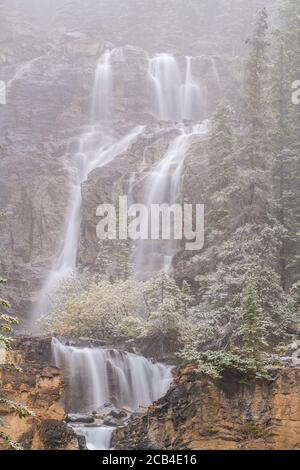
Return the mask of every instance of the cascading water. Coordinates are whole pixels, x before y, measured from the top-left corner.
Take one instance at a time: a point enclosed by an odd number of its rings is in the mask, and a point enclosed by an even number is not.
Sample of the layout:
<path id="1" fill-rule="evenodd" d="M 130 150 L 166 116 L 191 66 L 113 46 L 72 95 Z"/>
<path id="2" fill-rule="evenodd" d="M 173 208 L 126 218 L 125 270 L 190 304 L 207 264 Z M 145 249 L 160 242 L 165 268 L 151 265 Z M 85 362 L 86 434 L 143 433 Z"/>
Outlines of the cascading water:
<path id="1" fill-rule="evenodd" d="M 161 364 L 155 364 L 143 357 L 134 354 L 112 349 L 90 348 L 77 348 L 64 345 L 56 339 L 52 340 L 52 348 L 55 365 L 61 369 L 67 379 L 68 385 L 65 396 L 65 404 L 66 410 L 73 413 L 90 412 L 100 409 L 110 403 L 120 409 L 124 408 L 130 412 L 141 411 L 166 393 L 172 380 L 171 367 Z M 100 427 L 97 434 L 97 428 L 84 430 L 87 440 L 96 447 L 104 446 L 104 439 L 109 445 L 109 435 L 114 428 Z"/>
<path id="2" fill-rule="evenodd" d="M 107 143 L 101 147 L 96 151 L 86 152 L 85 150 L 95 138 L 95 131 L 84 135 L 80 140 L 79 150 L 75 159 L 76 162 L 80 161 L 80 165 L 74 168 L 75 176 L 71 194 L 71 201 L 64 240 L 62 249 L 56 264 L 55 268 L 50 274 L 42 290 L 39 294 L 39 301 L 36 306 L 31 319 L 35 320 L 47 312 L 51 301 L 51 296 L 55 294 L 55 291 L 62 280 L 68 277 L 76 268 L 76 263 L 81 217 L 80 219 L 82 201 L 81 190 L 81 185 L 86 179 L 88 175 L 93 169 L 102 167 L 127 150 L 131 144 L 143 130 L 144 126 L 138 126 L 129 134 L 107 147 Z"/>
<path id="3" fill-rule="evenodd" d="M 126 135 L 120 139 L 116 139 L 111 131 L 104 127 L 96 126 L 97 121 L 107 120 L 113 98 L 111 59 L 112 51 L 106 51 L 100 60 L 96 71 L 93 90 L 92 109 L 92 117 L 94 124 L 82 135 L 77 138 L 77 147 L 70 170 L 72 181 L 70 197 L 70 203 L 65 231 L 64 241 L 54 267 L 45 282 L 39 294 L 39 298 L 29 319 L 29 326 L 31 330 L 37 319 L 48 312 L 52 297 L 63 279 L 67 278 L 76 268 L 76 264 L 81 218 L 81 206 L 82 202 L 81 185 L 87 178 L 90 172 L 97 168 L 103 167 L 119 155 L 126 151 L 138 136 L 142 133 L 144 126 L 138 126 Z"/>
<path id="4" fill-rule="evenodd" d="M 113 105 L 113 78 L 111 62 L 112 51 L 108 50 L 103 54 L 97 66 L 96 71 L 93 89 L 92 104 L 92 112 L 91 118 L 93 123 L 97 121 L 97 119 L 108 119 L 111 117 Z"/>
<path id="5" fill-rule="evenodd" d="M 160 120 L 171 121 L 198 120 L 201 114 L 201 107 L 202 95 L 200 87 L 195 81 L 192 74 L 192 57 L 186 57 L 186 69 L 185 80 L 183 83 L 178 63 L 173 55 L 167 54 L 159 54 L 154 57 L 149 59 L 148 72 L 148 79 L 152 95 L 153 109 L 154 113 Z"/>
<path id="6" fill-rule="evenodd" d="M 107 403 L 126 411 L 125 415 L 142 410 L 166 393 L 172 380 L 171 367 L 161 364 L 154 364 L 145 358 L 132 354 L 112 349 L 88 348 L 78 348 L 65 346 L 54 338 L 52 346 L 54 361 L 57 366 L 61 368 L 68 384 L 65 396 L 66 411 L 73 413 L 101 412 L 94 425 L 86 427 L 82 424 L 76 426 L 78 431 L 85 436 L 88 448 L 93 449 L 109 449 L 113 427 L 101 418 L 101 414 L 105 415 Z M 70 203 L 64 238 L 56 263 L 44 285 L 32 317 L 32 323 L 49 309 L 51 298 L 61 281 L 75 271 L 81 219 L 81 185 L 87 179 L 90 172 L 107 164 L 126 151 L 143 131 L 146 126 L 138 126 L 122 138 L 116 139 L 109 123 L 112 119 L 114 106 L 112 56 L 116 54 L 113 60 L 123 60 L 122 50 L 107 50 L 100 59 L 95 74 L 90 115 L 91 121 L 87 129 L 75 139 L 76 147 L 72 146 L 72 163 L 68 162 L 71 180 Z M 182 166 L 193 137 L 206 131 L 205 125 L 189 126 L 183 124 L 183 120 L 197 120 L 201 115 L 201 91 L 192 74 L 192 58 L 186 57 L 186 74 L 183 82 L 178 64 L 175 58 L 168 54 L 160 54 L 149 60 L 147 79 L 153 94 L 153 111 L 160 120 L 168 120 L 181 122 L 175 129 L 179 133 L 162 159 L 150 172 L 145 174 L 142 181 L 145 203 L 148 208 L 153 204 L 173 204 L 178 203 Z M 152 271 L 169 268 L 178 247 L 176 242 L 170 242 L 167 251 L 161 243 L 139 241 L 134 254 L 137 275 L 151 266 L 149 259 L 155 260 Z M 134 178 L 130 183 L 130 201 L 134 202 L 133 193 L 136 182 Z"/>
<path id="7" fill-rule="evenodd" d="M 217 90 L 219 94 L 221 91 L 221 81 L 220 77 L 216 60 L 214 57 L 211 57 L 212 74 L 214 82 L 217 84 Z"/>
<path id="8" fill-rule="evenodd" d="M 77 432 L 85 437 L 88 450 L 108 450 L 110 447 L 113 432 L 115 428 L 107 426 L 99 428 L 87 427 L 77 427 Z"/>
<path id="9" fill-rule="evenodd" d="M 70 379 L 66 395 L 66 409 L 70 412 L 85 412 L 92 411 L 108 403 L 112 403 L 119 408 L 125 407 L 133 412 L 146 407 L 163 395 L 168 390 L 172 377 L 170 367 L 160 364 L 154 364 L 145 358 L 137 355 L 113 349 L 91 348 L 78 348 L 64 345 L 56 339 L 53 339 L 52 346 L 55 365 L 62 369 L 64 373 Z M 84 389 L 84 400 L 77 401 L 76 393 L 81 397 L 80 389 Z"/>
<path id="10" fill-rule="evenodd" d="M 202 112 L 201 104 L 205 101 L 200 87 L 193 78 L 192 68 L 193 58 L 188 55 L 185 60 L 185 78 L 182 82 L 179 66 L 174 56 L 167 54 L 159 54 L 149 60 L 148 69 L 148 79 L 152 93 L 153 105 L 153 113 L 161 120 L 177 121 L 178 125 L 174 128 L 179 134 L 170 145 L 162 160 L 139 180 L 131 184 L 131 193 L 134 193 L 134 187 L 142 185 L 143 190 L 138 192 L 144 194 L 144 203 L 149 211 L 153 204 L 165 204 L 172 205 L 179 202 L 179 193 L 182 168 L 188 148 L 193 140 L 194 136 L 207 133 L 207 121 L 193 126 L 184 124 L 184 121 L 198 121 Z M 163 270 L 168 271 L 171 266 L 173 258 L 178 249 L 178 241 L 172 240 L 165 243 L 160 240 L 139 240 L 134 246 L 133 259 L 134 273 L 137 278 L 146 278 L 158 271 Z"/>
<path id="11" fill-rule="evenodd" d="M 73 158 L 72 163 L 67 162 L 72 180 L 70 195 L 70 203 L 65 230 L 64 240 L 60 248 L 59 255 L 39 294 L 39 298 L 29 320 L 28 325 L 31 330 L 37 319 L 48 312 L 52 299 L 61 281 L 69 276 L 76 268 L 76 262 L 80 229 L 81 199 L 81 185 L 87 178 L 89 173 L 96 168 L 102 167 L 127 150 L 134 141 L 144 131 L 144 126 L 137 126 L 129 134 L 118 140 L 114 136 L 111 128 L 104 127 L 103 123 L 107 123 L 112 117 L 113 105 L 114 101 L 112 59 L 122 61 L 124 60 L 122 49 L 105 50 L 98 63 L 95 74 L 92 96 L 91 111 L 91 124 L 85 132 L 76 139 L 77 143 L 76 150 L 72 152 Z M 182 166 L 189 141 L 196 131 L 185 128 L 182 121 L 196 119 L 201 115 L 201 89 L 194 79 L 192 72 L 192 57 L 186 57 L 186 67 L 184 83 L 182 80 L 179 66 L 174 56 L 167 54 L 159 54 L 149 60 L 148 69 L 148 78 L 153 94 L 153 108 L 155 113 L 160 120 L 171 120 L 181 122 L 177 127 L 179 135 L 170 146 L 168 151 L 161 163 L 156 166 L 145 179 L 146 204 L 159 203 L 165 202 L 170 204 L 175 203 Z M 143 270 L 142 264 L 146 261 L 145 252 L 156 254 L 153 259 L 159 268 L 169 268 L 175 251 L 175 244 L 170 243 L 168 252 L 162 255 L 164 262 L 157 261 L 158 256 L 157 243 L 156 248 L 150 247 L 147 251 L 145 245 L 142 241 L 137 248 L 135 258 L 137 271 Z"/>
<path id="12" fill-rule="evenodd" d="M 201 109 L 200 105 L 203 101 L 202 93 L 200 88 L 195 81 L 192 74 L 192 57 L 188 56 L 186 59 L 186 75 L 185 82 L 181 88 L 181 115 L 183 120 L 197 120 L 199 117 L 199 113 Z"/>
<path id="13" fill-rule="evenodd" d="M 145 196 L 144 204 L 150 209 L 153 204 L 161 204 L 166 203 L 169 205 L 179 203 L 180 183 L 183 165 L 187 152 L 194 137 L 207 133 L 208 123 L 209 122 L 205 121 L 199 125 L 195 125 L 188 129 L 184 127 L 177 127 L 180 135 L 176 137 L 169 147 L 163 159 L 157 163 L 151 171 L 147 173 L 142 182 Z M 162 270 L 168 271 L 171 265 L 173 257 L 178 249 L 178 241 L 172 239 L 166 243 L 154 240 L 139 240 L 136 245 L 134 252 L 134 264 L 135 274 L 137 278 L 147 277 L 155 272 Z"/>
<path id="14" fill-rule="evenodd" d="M 181 78 L 179 68 L 175 58 L 169 54 L 160 54 L 149 60 L 148 74 L 151 88 L 153 93 L 154 113 L 162 120 L 170 120 L 175 121 L 180 120 L 180 116 L 181 112 L 180 107 L 180 95 L 179 93 L 181 85 Z"/>
<path id="15" fill-rule="evenodd" d="M 34 64 L 44 57 L 45 56 L 40 56 L 26 62 L 17 68 L 13 77 L 6 83 L 7 90 L 9 90 L 13 84 L 15 82 L 19 80 L 23 79 L 24 75 L 29 74 L 31 71 Z"/>

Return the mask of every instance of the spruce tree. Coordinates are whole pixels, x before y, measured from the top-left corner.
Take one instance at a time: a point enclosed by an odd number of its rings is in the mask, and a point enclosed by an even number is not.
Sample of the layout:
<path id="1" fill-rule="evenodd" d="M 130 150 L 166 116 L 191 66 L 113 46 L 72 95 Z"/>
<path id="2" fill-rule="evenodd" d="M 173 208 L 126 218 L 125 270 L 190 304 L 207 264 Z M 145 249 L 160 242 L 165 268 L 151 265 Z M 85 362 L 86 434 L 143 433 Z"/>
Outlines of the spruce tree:
<path id="1" fill-rule="evenodd" d="M 234 149 L 234 136 L 233 123 L 234 113 L 229 103 L 223 102 L 218 106 L 212 121 L 212 132 L 209 147 L 209 183 L 208 187 L 209 205 L 208 221 L 209 227 L 208 237 L 214 230 L 221 230 L 223 236 L 230 223 L 228 202 L 234 189 L 234 184 L 236 177 L 236 165 Z"/>
<path id="2" fill-rule="evenodd" d="M 276 48 L 276 60 L 272 76 L 272 108 L 273 130 L 272 140 L 273 162 L 274 190 L 278 208 L 278 215 L 280 222 L 284 228 L 282 239 L 280 263 L 281 263 L 281 275 L 283 287 L 287 289 L 295 282 L 299 281 L 300 259 L 299 253 L 300 249 L 300 145 L 299 141 L 300 129 L 300 106 L 293 103 L 291 98 L 293 82 L 300 78 L 300 6 L 298 0 L 284 0 L 280 12 L 280 28 L 275 32 Z"/>

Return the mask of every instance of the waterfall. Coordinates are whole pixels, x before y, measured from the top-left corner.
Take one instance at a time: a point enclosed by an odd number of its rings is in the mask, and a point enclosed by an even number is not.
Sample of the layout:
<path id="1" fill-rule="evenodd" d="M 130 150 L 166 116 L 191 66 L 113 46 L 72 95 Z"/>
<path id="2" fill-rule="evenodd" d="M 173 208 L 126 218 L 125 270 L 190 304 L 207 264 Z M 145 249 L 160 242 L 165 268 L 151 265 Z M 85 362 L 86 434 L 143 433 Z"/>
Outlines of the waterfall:
<path id="1" fill-rule="evenodd" d="M 148 74 L 154 97 L 154 113 L 162 120 L 170 120 L 175 121 L 180 120 L 180 99 L 179 92 L 181 84 L 181 80 L 179 68 L 175 58 L 169 54 L 160 54 L 149 60 Z"/>
<path id="2" fill-rule="evenodd" d="M 221 81 L 217 65 L 216 59 L 213 57 L 211 57 L 212 76 L 213 81 L 217 84 L 217 90 L 220 95 L 221 89 Z"/>
<path id="3" fill-rule="evenodd" d="M 200 119 L 204 102 L 204 92 L 194 79 L 192 69 L 193 59 L 190 55 L 185 58 L 185 70 L 184 81 L 175 57 L 169 54 L 159 54 L 148 60 L 148 80 L 152 94 L 152 105 L 153 113 L 161 120 L 178 121 L 176 128 L 179 134 L 171 143 L 166 153 L 159 162 L 149 172 L 142 176 L 141 181 L 137 180 L 131 186 L 131 200 L 134 186 L 143 186 L 141 191 L 144 195 L 144 203 L 150 211 L 151 204 L 165 204 L 172 205 L 179 202 L 180 184 L 183 164 L 187 153 L 194 136 L 207 133 L 207 121 L 193 126 L 184 125 L 183 121 L 195 121 Z M 146 278 L 150 275 L 160 270 L 169 271 L 173 258 L 179 247 L 179 241 L 173 240 L 166 242 L 159 240 L 138 240 L 135 245 L 133 253 L 133 259 L 134 271 L 137 278 Z"/>
<path id="4" fill-rule="evenodd" d="M 102 56 L 97 66 L 95 76 L 92 98 L 92 110 L 91 114 L 92 122 L 94 123 L 98 120 L 105 120 L 110 118 L 111 116 L 113 105 L 113 78 L 111 62 L 112 52 L 111 50 L 107 50 Z"/>
<path id="5" fill-rule="evenodd" d="M 56 339 L 53 339 L 52 346 L 54 361 L 55 365 L 63 370 L 64 376 L 68 378 L 68 385 L 65 397 L 66 409 L 70 412 L 90 412 L 99 408 L 108 403 L 112 403 L 119 408 L 125 408 L 131 411 L 141 411 L 166 393 L 172 380 L 171 368 L 162 364 L 155 364 L 141 356 L 113 349 L 89 348 L 77 348 L 64 345 Z"/>
<path id="6" fill-rule="evenodd" d="M 129 415 L 134 412 L 143 412 L 152 403 L 164 395 L 168 390 L 172 381 L 172 367 L 163 364 L 153 363 L 144 357 L 114 349 L 90 348 L 79 348 L 64 345 L 54 337 L 52 343 L 53 360 L 55 365 L 61 369 L 67 384 L 64 399 L 66 411 L 70 413 L 89 413 L 102 411 L 103 413 L 113 405 L 125 411 Z M 111 437 L 115 427 L 107 426 L 104 422 L 100 425 L 85 426 L 81 425 L 75 426 L 77 433 L 85 436 L 88 450 L 106 450 L 110 448 Z"/>
<path id="7" fill-rule="evenodd" d="M 99 149 L 95 149 L 91 151 L 86 151 L 95 137 L 95 131 L 86 134 L 80 138 L 79 150 L 75 155 L 75 165 L 80 162 L 79 166 L 75 166 L 75 179 L 71 191 L 70 204 L 62 249 L 57 260 L 54 268 L 50 273 L 39 295 L 39 300 L 36 305 L 30 320 L 34 321 L 48 311 L 51 301 L 51 296 L 54 295 L 57 288 L 61 281 L 71 275 L 76 268 L 78 245 L 80 233 L 82 196 L 81 193 L 81 186 L 90 172 L 97 168 L 103 167 L 119 155 L 125 152 L 142 132 L 145 126 L 136 126 L 131 132 L 107 147 L 107 139 L 103 139 L 105 143 Z"/>
<path id="8" fill-rule="evenodd" d="M 119 155 L 127 151 L 130 146 L 143 131 L 146 126 L 137 126 L 126 135 L 119 139 L 114 138 L 111 130 L 103 127 L 98 127 L 95 123 L 86 130 L 83 134 L 76 138 L 76 149 L 73 153 L 73 161 L 67 163 L 69 168 L 71 183 L 69 207 L 63 240 L 58 256 L 51 271 L 45 281 L 39 294 L 39 298 L 30 316 L 28 324 L 31 331 L 36 320 L 48 312 L 52 298 L 62 280 L 68 277 L 76 268 L 77 255 L 80 232 L 82 199 L 81 190 L 81 185 L 87 179 L 90 172 L 97 168 L 105 166 Z M 91 109 L 92 119 L 99 120 L 107 118 L 111 108 L 112 99 L 112 89 L 111 52 L 106 50 L 99 62 L 95 74 Z"/>
<path id="9" fill-rule="evenodd" d="M 195 81 L 192 74 L 192 57 L 188 56 L 186 59 L 186 75 L 185 82 L 181 88 L 181 111 L 182 119 L 189 120 L 197 120 L 199 117 L 200 106 L 203 101 L 202 97 L 202 93 L 200 88 Z"/>
<path id="10" fill-rule="evenodd" d="M 91 427 L 78 427 L 77 432 L 85 437 L 88 450 L 109 450 L 111 441 L 112 435 L 115 428 L 111 427 L 103 427 L 99 428 Z"/>
<path id="11" fill-rule="evenodd" d="M 188 120 L 198 120 L 201 113 L 201 106 L 202 96 L 201 89 L 195 81 L 192 74 L 192 57 L 186 57 L 186 66 L 185 81 L 183 82 L 178 64 L 174 56 L 167 54 L 159 54 L 154 57 L 149 59 L 148 70 L 148 79 L 152 93 L 153 107 L 154 114 L 161 120 L 179 121 Z"/>
<path id="12" fill-rule="evenodd" d="M 67 384 L 64 398 L 66 411 L 74 413 L 89 413 L 101 410 L 105 413 L 105 409 L 112 405 L 120 409 L 124 409 L 128 413 L 145 411 L 148 406 L 166 393 L 170 386 L 172 379 L 172 367 L 158 363 L 153 363 L 144 357 L 114 349 L 90 348 L 79 348 L 64 345 L 54 337 L 52 343 L 52 349 L 54 364 L 61 369 Z M 85 437 L 88 449 L 93 450 L 105 450 L 109 449 L 114 427 L 103 425 L 86 426 L 80 425 L 75 426 L 77 433 Z"/>
<path id="13" fill-rule="evenodd" d="M 16 81 L 23 79 L 25 75 L 30 74 L 32 70 L 32 66 L 37 62 L 45 56 L 39 56 L 35 58 L 25 62 L 25 63 L 17 67 L 14 76 L 8 81 L 6 85 L 7 89 L 10 89 L 11 85 Z"/>
<path id="14" fill-rule="evenodd" d="M 195 125 L 190 129 L 183 127 L 177 127 L 179 134 L 171 143 L 165 155 L 143 178 L 142 183 L 145 196 L 145 204 L 150 210 L 151 204 L 161 204 L 165 203 L 172 205 L 180 202 L 180 184 L 183 164 L 188 150 L 195 136 L 199 136 L 207 133 L 208 126 L 208 122 L 205 121 L 199 125 Z M 167 241 L 167 243 L 160 240 L 139 240 L 136 245 L 134 252 L 134 264 L 135 274 L 137 278 L 142 278 L 161 270 L 168 271 L 172 263 L 172 260 L 178 249 L 178 241 L 174 240 Z"/>

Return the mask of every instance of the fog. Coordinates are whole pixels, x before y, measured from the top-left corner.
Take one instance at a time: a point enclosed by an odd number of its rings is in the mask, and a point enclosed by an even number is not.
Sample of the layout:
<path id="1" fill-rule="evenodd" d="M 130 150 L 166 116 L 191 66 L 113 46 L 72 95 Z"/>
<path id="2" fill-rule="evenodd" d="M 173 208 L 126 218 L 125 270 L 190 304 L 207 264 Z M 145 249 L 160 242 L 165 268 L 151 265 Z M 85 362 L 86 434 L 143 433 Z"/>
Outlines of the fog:
<path id="1" fill-rule="evenodd" d="M 41 33 L 54 34 L 77 32 L 88 34 L 100 34 L 106 40 L 118 45 L 131 44 L 138 45 L 149 50 L 155 50 L 157 45 L 169 50 L 181 48 L 186 50 L 190 49 L 208 52 L 229 51 L 233 49 L 238 52 L 243 48 L 243 39 L 250 33 L 254 17 L 259 8 L 267 6 L 271 11 L 276 2 L 269 0 L 205 0 L 51 0 L 1 0 L 1 30 L 12 34 L 13 25 L 19 23 L 24 29 L 33 28 Z"/>

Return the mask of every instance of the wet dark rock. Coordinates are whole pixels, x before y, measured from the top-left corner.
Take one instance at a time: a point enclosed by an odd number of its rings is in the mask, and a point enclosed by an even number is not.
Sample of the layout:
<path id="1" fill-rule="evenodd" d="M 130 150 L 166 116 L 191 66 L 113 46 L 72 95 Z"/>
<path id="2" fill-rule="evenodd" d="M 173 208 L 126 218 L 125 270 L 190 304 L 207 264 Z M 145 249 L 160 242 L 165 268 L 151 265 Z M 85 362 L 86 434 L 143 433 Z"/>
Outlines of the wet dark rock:
<path id="1" fill-rule="evenodd" d="M 86 437 L 81 434 L 77 434 L 78 443 L 79 447 L 79 450 L 88 450 L 86 442 Z"/>
<path id="2" fill-rule="evenodd" d="M 105 415 L 103 412 L 104 411 L 100 411 L 94 410 L 96 411 L 93 411 L 92 415 L 95 420 L 103 420 Z"/>
<path id="3" fill-rule="evenodd" d="M 30 429 L 30 430 L 23 433 L 19 440 L 19 441 L 21 445 L 24 450 L 30 450 L 32 447 L 32 445 L 34 437 L 34 433 L 33 429 Z"/>
<path id="4" fill-rule="evenodd" d="M 94 423 L 94 416 L 87 415 L 83 414 L 68 414 L 67 418 L 67 422 L 71 423 L 75 423 L 90 424 Z"/>
<path id="5" fill-rule="evenodd" d="M 112 403 L 105 403 L 103 406 L 104 410 L 105 408 L 109 408 L 113 407 Z"/>
<path id="6" fill-rule="evenodd" d="M 119 420 L 112 417 L 108 417 L 104 419 L 103 424 L 105 426 L 112 427 L 116 427 L 120 426 L 120 422 Z"/>
<path id="7" fill-rule="evenodd" d="M 49 336 L 41 337 L 23 336 L 19 336 L 14 339 L 14 349 L 21 350 L 25 362 L 32 363 L 47 364 L 51 364 L 52 360 L 52 355 L 51 346 L 52 338 Z"/>
<path id="8" fill-rule="evenodd" d="M 42 422 L 39 428 L 38 433 L 41 440 L 46 449 L 52 450 L 65 449 L 71 441 L 77 439 L 75 432 L 63 422 L 49 419 Z"/>
<path id="9" fill-rule="evenodd" d="M 113 410 L 108 414 L 112 417 L 118 420 L 121 420 L 127 418 L 128 414 L 123 410 L 119 410 L 115 409 L 117 410 Z"/>

